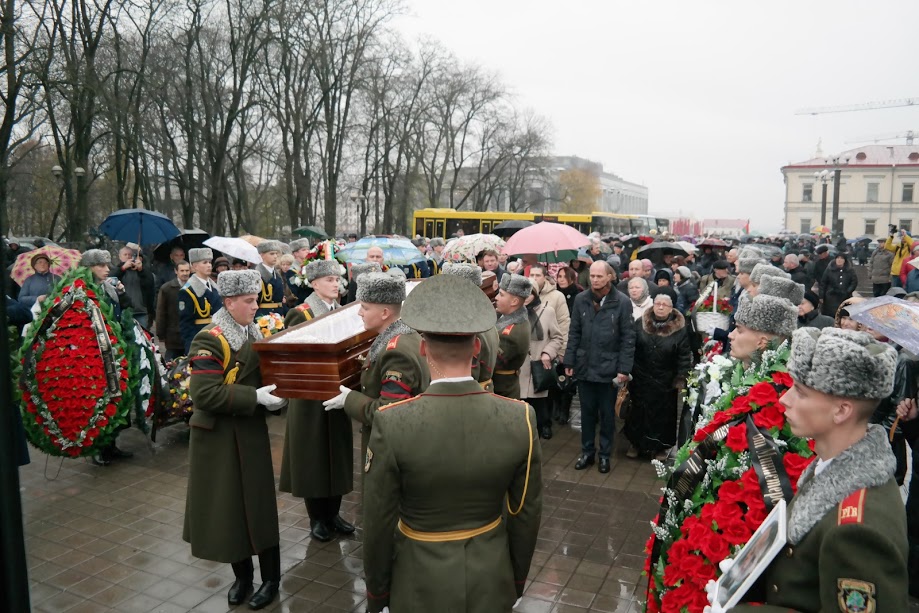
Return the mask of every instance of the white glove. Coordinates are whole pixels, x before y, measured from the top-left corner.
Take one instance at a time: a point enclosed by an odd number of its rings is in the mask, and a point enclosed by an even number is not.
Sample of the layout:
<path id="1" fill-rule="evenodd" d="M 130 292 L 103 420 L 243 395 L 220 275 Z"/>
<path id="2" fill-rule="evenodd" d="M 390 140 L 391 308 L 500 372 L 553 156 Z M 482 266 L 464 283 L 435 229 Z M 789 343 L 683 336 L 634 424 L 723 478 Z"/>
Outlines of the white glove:
<path id="1" fill-rule="evenodd" d="M 348 395 L 352 390 L 344 386 L 340 386 L 340 394 L 322 403 L 326 411 L 337 409 L 344 409 L 346 399 Z"/>
<path id="2" fill-rule="evenodd" d="M 705 613 L 726 613 L 726 609 L 715 603 L 715 599 L 717 594 L 717 582 L 714 580 L 709 580 L 706 585 L 705 590 L 710 605 L 705 607 L 703 611 Z M 722 574 L 726 573 L 734 564 L 734 559 L 724 559 L 718 564 Z"/>
<path id="3" fill-rule="evenodd" d="M 514 604 L 512 608 L 516 608 L 520 605 L 522 601 L 522 597 L 520 598 L 518 598 L 516 602 Z"/>
<path id="4" fill-rule="evenodd" d="M 284 403 L 284 399 L 276 396 L 271 393 L 276 389 L 277 385 L 268 385 L 257 389 L 257 402 L 267 408 L 278 406 Z"/>

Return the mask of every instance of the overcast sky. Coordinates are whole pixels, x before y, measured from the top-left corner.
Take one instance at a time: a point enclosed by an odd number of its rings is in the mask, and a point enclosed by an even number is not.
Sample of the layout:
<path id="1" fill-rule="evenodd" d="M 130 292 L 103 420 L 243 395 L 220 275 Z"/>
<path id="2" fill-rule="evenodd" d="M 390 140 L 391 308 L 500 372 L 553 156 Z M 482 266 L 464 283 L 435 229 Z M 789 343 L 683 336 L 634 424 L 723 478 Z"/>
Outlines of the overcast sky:
<path id="1" fill-rule="evenodd" d="M 801 107 L 838 105 L 919 96 L 915 55 L 919 2 L 907 0 L 725 2 L 584 0 L 406 0 L 410 14 L 398 18 L 395 25 L 408 39 L 430 34 L 460 57 L 497 72 L 518 97 L 519 103 L 549 118 L 554 128 L 555 154 L 573 154 L 601 162 L 607 170 L 649 187 L 651 214 L 751 218 L 753 228 L 773 232 L 781 227 L 784 193 L 780 166 L 813 157 L 820 137 L 825 155 L 859 146 L 845 142 L 866 136 L 919 129 L 919 106 L 816 116 L 795 116 L 794 111 Z M 903 139 L 882 144 L 905 144 Z"/>

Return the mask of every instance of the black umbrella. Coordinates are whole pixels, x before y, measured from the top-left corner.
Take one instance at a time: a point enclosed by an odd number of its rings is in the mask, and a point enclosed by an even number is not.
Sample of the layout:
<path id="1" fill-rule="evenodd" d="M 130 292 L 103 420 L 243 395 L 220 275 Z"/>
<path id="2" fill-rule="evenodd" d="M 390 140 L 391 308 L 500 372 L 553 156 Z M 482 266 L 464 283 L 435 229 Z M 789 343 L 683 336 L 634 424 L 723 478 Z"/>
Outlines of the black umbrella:
<path id="1" fill-rule="evenodd" d="M 512 235 L 519 230 L 534 225 L 534 222 L 523 220 L 507 220 L 497 225 L 492 228 L 492 233 L 498 236 L 504 237 Z"/>
<path id="2" fill-rule="evenodd" d="M 210 234 L 200 229 L 195 228 L 187 230 L 183 230 L 180 235 L 156 247 L 153 252 L 154 259 L 163 262 L 168 262 L 170 253 L 173 248 L 177 246 L 182 247 L 186 252 L 186 257 L 189 250 L 193 248 L 199 248 L 203 246 L 204 241 L 210 238 Z"/>
<path id="3" fill-rule="evenodd" d="M 637 253 L 639 257 L 643 256 L 647 257 L 669 255 L 680 256 L 684 256 L 688 255 L 687 251 L 682 247 L 672 242 L 666 241 L 661 241 L 648 244 L 638 249 Z"/>

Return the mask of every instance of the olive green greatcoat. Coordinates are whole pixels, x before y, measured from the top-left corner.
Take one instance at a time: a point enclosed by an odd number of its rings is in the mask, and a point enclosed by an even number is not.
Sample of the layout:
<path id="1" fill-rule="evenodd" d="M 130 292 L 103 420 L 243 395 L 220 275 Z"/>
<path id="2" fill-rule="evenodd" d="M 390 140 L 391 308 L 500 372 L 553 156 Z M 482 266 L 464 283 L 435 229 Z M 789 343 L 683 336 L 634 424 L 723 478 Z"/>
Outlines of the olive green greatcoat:
<path id="1" fill-rule="evenodd" d="M 378 412 L 365 462 L 363 553 L 369 612 L 376 613 L 388 604 L 392 611 L 454 613 L 509 613 L 516 599 L 522 594 L 536 544 L 542 508 L 541 454 L 534 411 L 529 405 L 485 392 L 475 380 L 433 383 L 421 396 L 385 407 Z M 396 525 L 400 518 L 410 530 L 431 533 L 479 529 L 504 516 L 498 526 L 484 533 L 459 540 L 428 542 L 407 537 Z"/>
<path id="2" fill-rule="evenodd" d="M 796 546 L 786 545 L 779 553 L 760 580 L 760 591 L 764 589 L 766 605 L 743 604 L 729 610 L 738 613 L 838 612 L 857 611 L 881 613 L 908 610 L 907 551 L 905 510 L 896 481 L 892 478 L 885 485 L 864 489 L 863 508 L 856 513 L 845 509 L 851 505 L 848 498 L 830 510 L 806 535 Z M 870 586 L 875 604 L 874 608 L 846 608 L 846 597 L 854 598 L 856 605 L 863 595 L 851 594 L 851 587 Z M 843 517 L 860 517 L 860 521 L 848 523 Z M 749 599 L 762 601 L 763 593 Z"/>
<path id="3" fill-rule="evenodd" d="M 520 399 L 519 371 L 524 362 L 528 359 L 530 343 L 530 335 L 529 322 L 525 320 L 521 323 L 509 324 L 498 329 L 499 343 L 499 349 L 495 365 L 494 384 L 494 393 L 513 399 Z M 503 371 L 513 374 L 499 374 Z"/>
<path id="4" fill-rule="evenodd" d="M 414 396 L 425 390 L 431 382 L 427 362 L 420 354 L 421 337 L 417 332 L 411 331 L 392 338 L 374 359 L 368 357 L 361 372 L 361 390 L 348 393 L 344 408 L 346 414 L 352 419 L 361 423 L 361 458 L 365 454 L 376 412 L 382 406 Z"/>
<path id="5" fill-rule="evenodd" d="M 258 355 L 248 342 L 237 352 L 229 348 L 229 363 L 223 367 L 224 350 L 213 323 L 200 330 L 192 342 L 190 354 L 192 358 L 190 390 L 195 406 L 190 422 L 189 471 L 183 539 L 191 544 L 192 554 L 196 557 L 224 563 L 238 562 L 279 544 L 279 527 L 273 467 L 265 409 L 256 402 L 256 390 L 261 384 Z M 226 373 L 238 366 L 236 383 L 224 384 Z"/>
<path id="6" fill-rule="evenodd" d="M 483 384 L 483 389 L 489 392 L 494 392 L 494 384 L 493 380 L 494 370 L 500 343 L 497 330 L 493 327 L 476 335 L 480 342 L 480 351 L 478 355 L 473 358 L 472 375 L 479 383 Z"/>
<path id="7" fill-rule="evenodd" d="M 303 498 L 323 498 L 347 494 L 353 490 L 353 444 L 351 419 L 342 411 L 325 411 L 321 400 L 290 399 L 287 414 L 287 421 L 282 458 L 279 490 Z M 285 328 L 289 328 L 313 318 L 313 312 L 306 303 L 289 311 L 285 319 Z"/>

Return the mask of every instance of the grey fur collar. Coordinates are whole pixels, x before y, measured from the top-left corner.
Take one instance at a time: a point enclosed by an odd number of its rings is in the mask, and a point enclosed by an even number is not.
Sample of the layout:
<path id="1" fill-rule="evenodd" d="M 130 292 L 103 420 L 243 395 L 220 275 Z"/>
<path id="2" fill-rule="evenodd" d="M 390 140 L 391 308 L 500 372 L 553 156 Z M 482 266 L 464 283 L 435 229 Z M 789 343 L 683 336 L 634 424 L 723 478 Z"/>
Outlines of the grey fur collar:
<path id="1" fill-rule="evenodd" d="M 305 302 L 309 306 L 314 317 L 317 317 L 326 313 L 330 310 L 326 303 L 321 299 L 317 293 L 313 292 L 306 298 Z M 336 307 L 338 306 L 336 301 Z"/>
<path id="2" fill-rule="evenodd" d="M 835 506 L 855 491 L 863 488 L 880 486 L 889 481 L 895 472 L 896 461 L 888 442 L 886 432 L 882 426 L 873 424 L 868 426 L 867 435 L 834 459 L 818 476 L 814 477 L 816 461 L 812 462 L 804 471 L 798 481 L 798 489 L 789 513 L 788 538 L 792 544 L 798 544 L 817 523 Z"/>
<path id="3" fill-rule="evenodd" d="M 405 324 L 399 319 L 391 324 L 377 336 L 372 345 L 369 352 L 369 358 L 368 363 L 374 361 L 392 339 L 396 336 L 413 332 L 415 331 Z"/>
<path id="4" fill-rule="evenodd" d="M 210 289 L 211 290 L 217 291 L 216 287 L 210 279 L 203 281 L 196 275 L 192 275 L 189 279 L 188 284 L 199 298 L 204 296 L 205 292 Z"/>
<path id="5" fill-rule="evenodd" d="M 254 341 L 262 338 L 255 323 L 251 324 L 245 329 L 236 322 L 226 309 L 222 308 L 212 316 L 212 323 L 219 326 L 230 347 L 234 351 L 239 351 L 246 342 Z M 248 331 L 248 339 L 245 332 Z"/>
<path id="6" fill-rule="evenodd" d="M 527 322 L 528 320 L 526 308 L 525 306 L 521 306 L 521 308 L 510 314 L 501 316 L 496 323 L 496 329 L 502 329 L 509 325 Z"/>
<path id="7" fill-rule="evenodd" d="M 273 271 L 269 272 L 268 268 L 262 263 L 257 264 L 257 269 L 262 279 L 266 283 L 270 281 L 278 275 L 277 266 Z"/>

